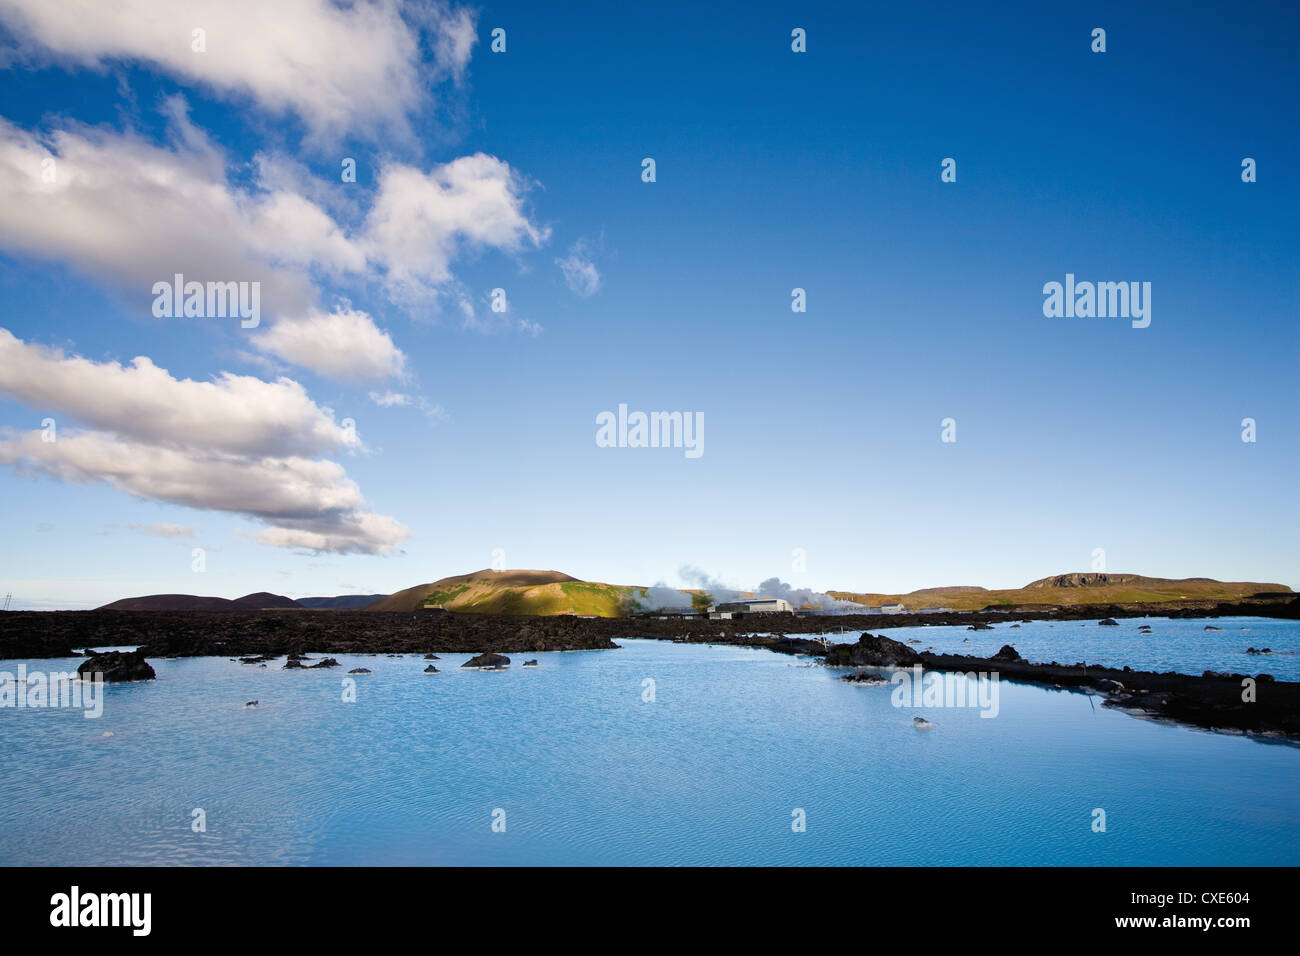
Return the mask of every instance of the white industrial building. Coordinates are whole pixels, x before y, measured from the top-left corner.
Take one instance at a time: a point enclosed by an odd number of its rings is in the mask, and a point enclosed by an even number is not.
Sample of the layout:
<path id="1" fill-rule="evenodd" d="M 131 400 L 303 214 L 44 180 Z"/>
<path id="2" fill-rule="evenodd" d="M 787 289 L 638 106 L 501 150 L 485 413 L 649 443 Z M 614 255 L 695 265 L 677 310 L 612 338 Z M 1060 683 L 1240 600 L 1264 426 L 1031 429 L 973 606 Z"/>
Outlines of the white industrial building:
<path id="1" fill-rule="evenodd" d="M 720 603 L 710 609 L 710 616 L 715 612 L 722 614 L 749 614 L 793 612 L 793 606 L 787 601 L 783 599 L 756 598 L 742 601 Z"/>

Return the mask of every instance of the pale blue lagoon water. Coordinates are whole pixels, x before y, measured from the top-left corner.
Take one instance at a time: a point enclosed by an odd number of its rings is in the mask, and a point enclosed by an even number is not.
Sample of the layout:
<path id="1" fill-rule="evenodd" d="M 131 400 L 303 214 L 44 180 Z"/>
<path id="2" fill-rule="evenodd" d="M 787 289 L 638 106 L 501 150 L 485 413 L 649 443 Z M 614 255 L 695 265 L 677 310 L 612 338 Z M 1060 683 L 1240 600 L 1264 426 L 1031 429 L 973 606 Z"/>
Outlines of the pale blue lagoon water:
<path id="1" fill-rule="evenodd" d="M 966 626 L 926 626 L 880 629 L 871 631 L 905 642 L 920 641 L 912 647 L 920 651 L 932 647 L 938 652 L 989 657 L 1010 642 L 1027 661 L 1073 664 L 1080 661 L 1118 668 L 1128 665 L 1136 670 L 1167 671 L 1199 675 L 1208 670 L 1245 674 L 1270 673 L 1278 680 L 1300 681 L 1300 622 L 1254 617 L 1180 619 L 1150 618 L 1120 618 L 1115 626 L 1100 626 L 1097 619 L 1081 621 L 1030 621 L 1015 629 L 1010 623 L 995 623 L 993 631 L 968 631 Z M 1265 656 L 1245 653 L 1249 647 L 1271 649 L 1274 653 Z M 1151 625 L 1152 633 L 1144 636 L 1137 629 L 1142 625 Z M 856 632 L 834 640 L 857 640 Z M 1222 630 L 1205 631 L 1208 625 Z"/>
<path id="2" fill-rule="evenodd" d="M 295 671 L 241 665 L 220 657 L 154 661 L 158 681 L 109 687 L 103 717 L 94 721 L 68 710 L 0 710 L 0 862 L 11 864 L 1072 864 L 1194 865 L 1300 863 L 1300 749 L 1161 724 L 1104 709 L 1087 695 L 1002 683 L 1000 716 L 988 720 L 972 709 L 914 711 L 891 706 L 890 689 L 848 685 L 823 666 L 762 650 L 627 640 L 619 650 L 536 654 L 542 667 L 494 672 L 460 671 L 465 655 L 442 655 L 441 674 L 425 676 L 420 657 L 341 657 L 339 670 Z M 375 671 L 357 677 L 358 703 L 342 703 L 341 681 L 354 665 Z M 26 661 L 31 670 L 74 669 L 71 661 Z M 191 832 L 192 809 L 206 810 L 207 832 Z M 1092 810 L 1107 813 L 1107 833 L 1091 832 Z M 806 811 L 806 833 L 790 828 L 795 807 Z M 927 732 L 912 728 L 918 712 L 937 724 Z M 655 680 L 655 702 L 642 701 L 644 679 Z M 491 830 L 496 808 L 505 810 L 505 833 Z"/>

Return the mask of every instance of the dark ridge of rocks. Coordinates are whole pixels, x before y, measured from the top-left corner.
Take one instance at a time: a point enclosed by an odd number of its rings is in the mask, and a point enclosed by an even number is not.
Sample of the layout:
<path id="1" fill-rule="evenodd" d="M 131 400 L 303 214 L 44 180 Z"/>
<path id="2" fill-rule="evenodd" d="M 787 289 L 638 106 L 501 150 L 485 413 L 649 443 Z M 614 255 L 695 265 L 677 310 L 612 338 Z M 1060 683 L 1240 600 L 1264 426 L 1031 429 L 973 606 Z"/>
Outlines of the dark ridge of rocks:
<path id="1" fill-rule="evenodd" d="M 864 632 L 856 644 L 834 644 L 825 650 L 826 664 L 830 666 L 888 666 L 909 665 L 920 661 L 922 656 L 905 644 L 883 636 L 875 636 Z"/>
<path id="2" fill-rule="evenodd" d="M 484 669 L 504 669 L 510 665 L 510 658 L 503 655 L 491 652 L 485 652 L 474 657 L 462 664 L 461 668 Z"/>
<path id="3" fill-rule="evenodd" d="M 100 674 L 105 682 L 121 682 L 151 680 L 156 678 L 155 671 L 145 658 L 144 654 L 137 650 L 130 652 L 113 651 L 95 654 L 82 663 L 76 672 L 84 679 L 94 679 L 94 674 Z"/>
<path id="4" fill-rule="evenodd" d="M 1255 674 L 1255 701 L 1242 701 L 1244 675 L 1206 671 L 1200 677 L 1172 672 L 1158 673 L 1090 666 L 1083 662 L 1072 665 L 1030 663 L 1007 644 L 992 658 L 913 651 L 904 644 L 882 636 L 863 634 L 856 644 L 834 644 L 826 649 L 826 663 L 833 666 L 892 667 L 920 664 L 929 671 L 994 672 L 1002 679 L 1052 686 L 1058 689 L 1070 687 L 1099 692 L 1106 697 L 1104 705 L 1207 729 L 1226 730 L 1281 737 L 1300 743 L 1300 683 L 1275 681 L 1270 674 Z M 877 674 L 865 671 L 844 676 L 846 681 L 871 685 L 880 682 Z"/>
<path id="5" fill-rule="evenodd" d="M 253 664 L 290 657 L 305 664 L 307 652 L 330 655 L 399 653 L 416 655 L 481 652 L 524 653 L 565 650 L 617 648 L 613 638 L 635 636 L 675 637 L 684 632 L 671 629 L 646 632 L 637 622 L 617 619 L 584 619 L 568 616 L 540 618 L 499 615 L 402 613 L 322 610 L 197 612 L 94 611 L 0 613 L 0 658 L 61 658 L 75 656 L 74 649 L 98 645 L 140 647 L 150 658 L 208 656 L 251 658 Z"/>
<path id="6" fill-rule="evenodd" d="M 370 669 L 362 667 L 357 667 L 359 668 L 354 668 L 348 671 L 348 674 L 353 675 L 366 674 L 373 673 Z"/>
<path id="7" fill-rule="evenodd" d="M 918 662 L 927 670 L 961 672 L 995 672 L 1003 679 L 1062 688 L 1072 687 L 1104 694 L 1106 706 L 1207 729 L 1231 731 L 1284 738 L 1300 743 L 1300 682 L 1277 682 L 1268 674 L 1255 675 L 1254 702 L 1243 701 L 1245 675 L 1206 671 L 1200 677 L 1172 672 L 1158 673 L 1090 666 L 1082 662 L 1071 665 L 1031 663 L 1022 659 L 982 658 L 961 655 L 921 653 Z M 889 666 L 881 658 L 889 656 L 887 646 L 883 655 L 871 655 L 879 659 L 862 661 L 864 665 Z M 827 653 L 828 662 L 843 655 L 837 649 L 859 645 L 834 645 Z M 864 679 L 853 673 L 843 679 L 862 683 Z"/>
<path id="8" fill-rule="evenodd" d="M 984 631 L 994 629 L 991 625 L 983 621 L 978 621 L 968 626 L 967 630 L 978 631 Z"/>
<path id="9" fill-rule="evenodd" d="M 1098 622 L 1099 626 L 1118 626 L 1118 622 L 1111 618 L 1104 618 Z"/>
<path id="10" fill-rule="evenodd" d="M 1232 603 L 1194 602 L 1109 605 L 1031 606 L 933 614 L 817 615 L 775 614 L 730 621 L 587 618 L 566 615 L 546 617 L 419 612 L 326 610 L 260 611 L 13 611 L 0 613 L 0 658 L 54 658 L 75 656 L 74 648 L 93 646 L 140 646 L 151 656 L 280 656 L 309 649 L 328 654 L 405 653 L 477 653 L 487 648 L 504 653 L 616 648 L 616 638 L 668 639 L 694 643 L 741 643 L 757 646 L 790 634 L 830 634 L 923 625 L 967 625 L 1034 620 L 1098 620 L 1153 616 L 1179 618 L 1249 615 L 1300 620 L 1300 596 L 1282 594 L 1258 596 Z M 747 633 L 761 629 L 763 637 Z M 820 653 L 817 648 L 796 653 Z"/>

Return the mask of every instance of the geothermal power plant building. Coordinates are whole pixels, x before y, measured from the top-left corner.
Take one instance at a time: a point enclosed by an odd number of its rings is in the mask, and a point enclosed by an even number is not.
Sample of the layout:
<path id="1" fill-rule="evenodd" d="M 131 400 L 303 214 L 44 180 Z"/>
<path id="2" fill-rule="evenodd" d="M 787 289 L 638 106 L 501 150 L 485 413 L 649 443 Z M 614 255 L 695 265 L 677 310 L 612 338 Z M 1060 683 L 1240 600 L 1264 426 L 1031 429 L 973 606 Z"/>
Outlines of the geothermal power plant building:
<path id="1" fill-rule="evenodd" d="M 757 599 L 720 603 L 710 609 L 711 613 L 715 611 L 722 614 L 747 614 L 793 612 L 793 607 L 787 600 L 779 599 Z"/>

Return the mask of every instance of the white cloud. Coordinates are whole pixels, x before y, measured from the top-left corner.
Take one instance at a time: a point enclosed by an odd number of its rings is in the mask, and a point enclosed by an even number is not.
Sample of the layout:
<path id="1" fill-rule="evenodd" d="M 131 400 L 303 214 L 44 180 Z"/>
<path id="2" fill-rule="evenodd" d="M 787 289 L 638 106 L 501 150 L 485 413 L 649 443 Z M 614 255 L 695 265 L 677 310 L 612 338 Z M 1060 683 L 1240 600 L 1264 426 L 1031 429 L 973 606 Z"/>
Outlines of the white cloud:
<path id="1" fill-rule="evenodd" d="M 400 375 L 405 358 L 364 313 L 344 311 L 329 328 L 355 335 L 354 346 L 327 360 L 302 337 L 307 326 L 321 324 L 320 285 L 329 279 L 352 278 L 382 285 L 393 300 L 422 307 L 447 295 L 463 307 L 465 296 L 450 271 L 455 257 L 487 247 L 511 252 L 546 241 L 548 231 L 532 223 L 523 206 L 527 184 L 507 163 L 480 153 L 423 171 L 400 163 L 383 168 L 372 205 L 359 226 L 350 230 L 305 193 L 320 193 L 314 181 L 295 191 L 286 182 L 285 164 L 265 159 L 256 164 L 258 178 L 252 186 L 230 181 L 223 156 L 190 124 L 179 101 L 172 100 L 173 146 L 159 146 L 107 130 L 59 130 L 42 139 L 0 118 L 0 249 L 64 262 L 122 291 L 144 311 L 153 305 L 152 285 L 181 273 L 187 282 L 260 282 L 261 312 L 272 321 L 291 325 L 262 339 L 283 358 L 343 380 L 370 380 L 381 374 Z M 45 168 L 53 169 L 52 182 L 42 175 Z"/>
<path id="2" fill-rule="evenodd" d="M 116 60 L 140 61 L 221 95 L 248 96 L 273 114 L 296 113 L 316 136 L 344 133 L 374 135 L 384 131 L 406 132 L 410 114 L 429 101 L 427 88 L 443 76 L 462 77 L 476 39 L 472 12 L 437 1 L 402 5 L 396 0 L 360 0 L 342 5 L 326 0 L 114 0 L 0 0 L 0 20 L 14 33 L 30 55 L 52 55 L 57 61 L 97 68 Z M 193 30 L 205 30 L 206 53 L 193 50 Z M 434 62 L 423 61 L 422 46 L 432 47 Z"/>
<path id="3" fill-rule="evenodd" d="M 252 537 L 259 543 L 270 546 L 333 553 L 389 553 L 410 535 L 408 530 L 390 516 L 367 513 L 355 513 L 325 522 L 300 522 L 292 526 L 286 521 L 255 533 Z"/>
<path id="4" fill-rule="evenodd" d="M 390 391 L 384 392 L 378 392 L 372 391 L 369 396 L 372 401 L 381 407 L 402 407 L 411 404 L 411 396 L 404 394 Z"/>
<path id="5" fill-rule="evenodd" d="M 144 356 L 135 357 L 129 365 L 94 361 L 20 340 L 7 330 L 0 327 L 0 393 L 44 413 L 65 414 L 82 423 L 132 439 L 158 444 L 185 445 L 197 442 L 210 449 L 236 454 L 314 454 L 333 449 L 358 449 L 362 446 L 356 432 L 337 423 L 331 410 L 314 404 L 301 384 L 285 377 L 270 383 L 254 377 L 222 373 L 211 383 L 176 378 Z"/>
<path id="6" fill-rule="evenodd" d="M 532 223 L 524 212 L 522 196 L 528 185 L 508 164 L 492 156 L 477 152 L 434 168 L 426 173 L 408 165 L 396 164 L 386 167 L 380 175 L 378 196 L 366 218 L 364 233 L 368 255 L 382 267 L 389 292 L 398 300 L 422 300 L 451 282 L 450 262 L 463 246 L 474 248 L 491 247 L 511 251 L 545 242 L 550 231 Z"/>
<path id="7" fill-rule="evenodd" d="M 83 431 L 60 422 L 50 442 L 44 432 L 0 432 L 0 465 L 76 483 L 101 482 L 137 498 L 250 516 L 269 526 L 254 537 L 268 544 L 342 552 L 391 553 L 410 532 L 393 518 L 369 511 L 359 489 L 338 463 L 306 457 L 324 450 L 360 447 L 355 431 L 335 423 L 332 411 L 313 404 L 299 384 L 285 378 L 271 384 L 254 378 L 224 374 L 212 383 L 177 379 L 142 356 L 128 366 L 95 362 L 24 343 L 0 328 L 0 392 L 38 409 L 63 413 L 94 430 Z"/>
<path id="8" fill-rule="evenodd" d="M 389 408 L 394 407 L 412 407 L 424 414 L 432 423 L 436 424 L 446 421 L 449 417 L 442 405 L 432 403 L 425 397 L 421 395 L 413 395 L 388 391 L 382 392 L 372 391 L 368 394 L 372 402 L 381 407 Z"/>
<path id="9" fill-rule="evenodd" d="M 592 296 L 600 287 L 600 275 L 588 251 L 586 241 L 580 240 L 571 247 L 567 256 L 563 258 L 558 258 L 554 261 L 560 268 L 566 284 L 571 291 L 581 296 Z"/>
<path id="10" fill-rule="evenodd" d="M 371 381 L 403 376 L 406 357 L 394 344 L 390 335 L 379 328 L 368 314 L 343 308 L 332 313 L 314 310 L 302 318 L 280 319 L 267 331 L 254 338 L 254 344 L 261 349 L 326 377 L 348 381 Z"/>
<path id="11" fill-rule="evenodd" d="M 284 190 L 256 191 L 228 184 L 222 159 L 198 134 L 181 136 L 189 142 L 170 149 L 104 130 L 56 131 L 44 141 L 0 118 L 0 245 L 16 252 L 66 262 L 78 270 L 126 292 L 144 313 L 153 303 L 152 286 L 181 272 L 189 281 L 260 281 L 262 308 L 278 314 L 301 314 L 316 304 L 317 295 L 308 270 L 336 273 L 365 270 L 365 255 L 321 207 Z"/>

